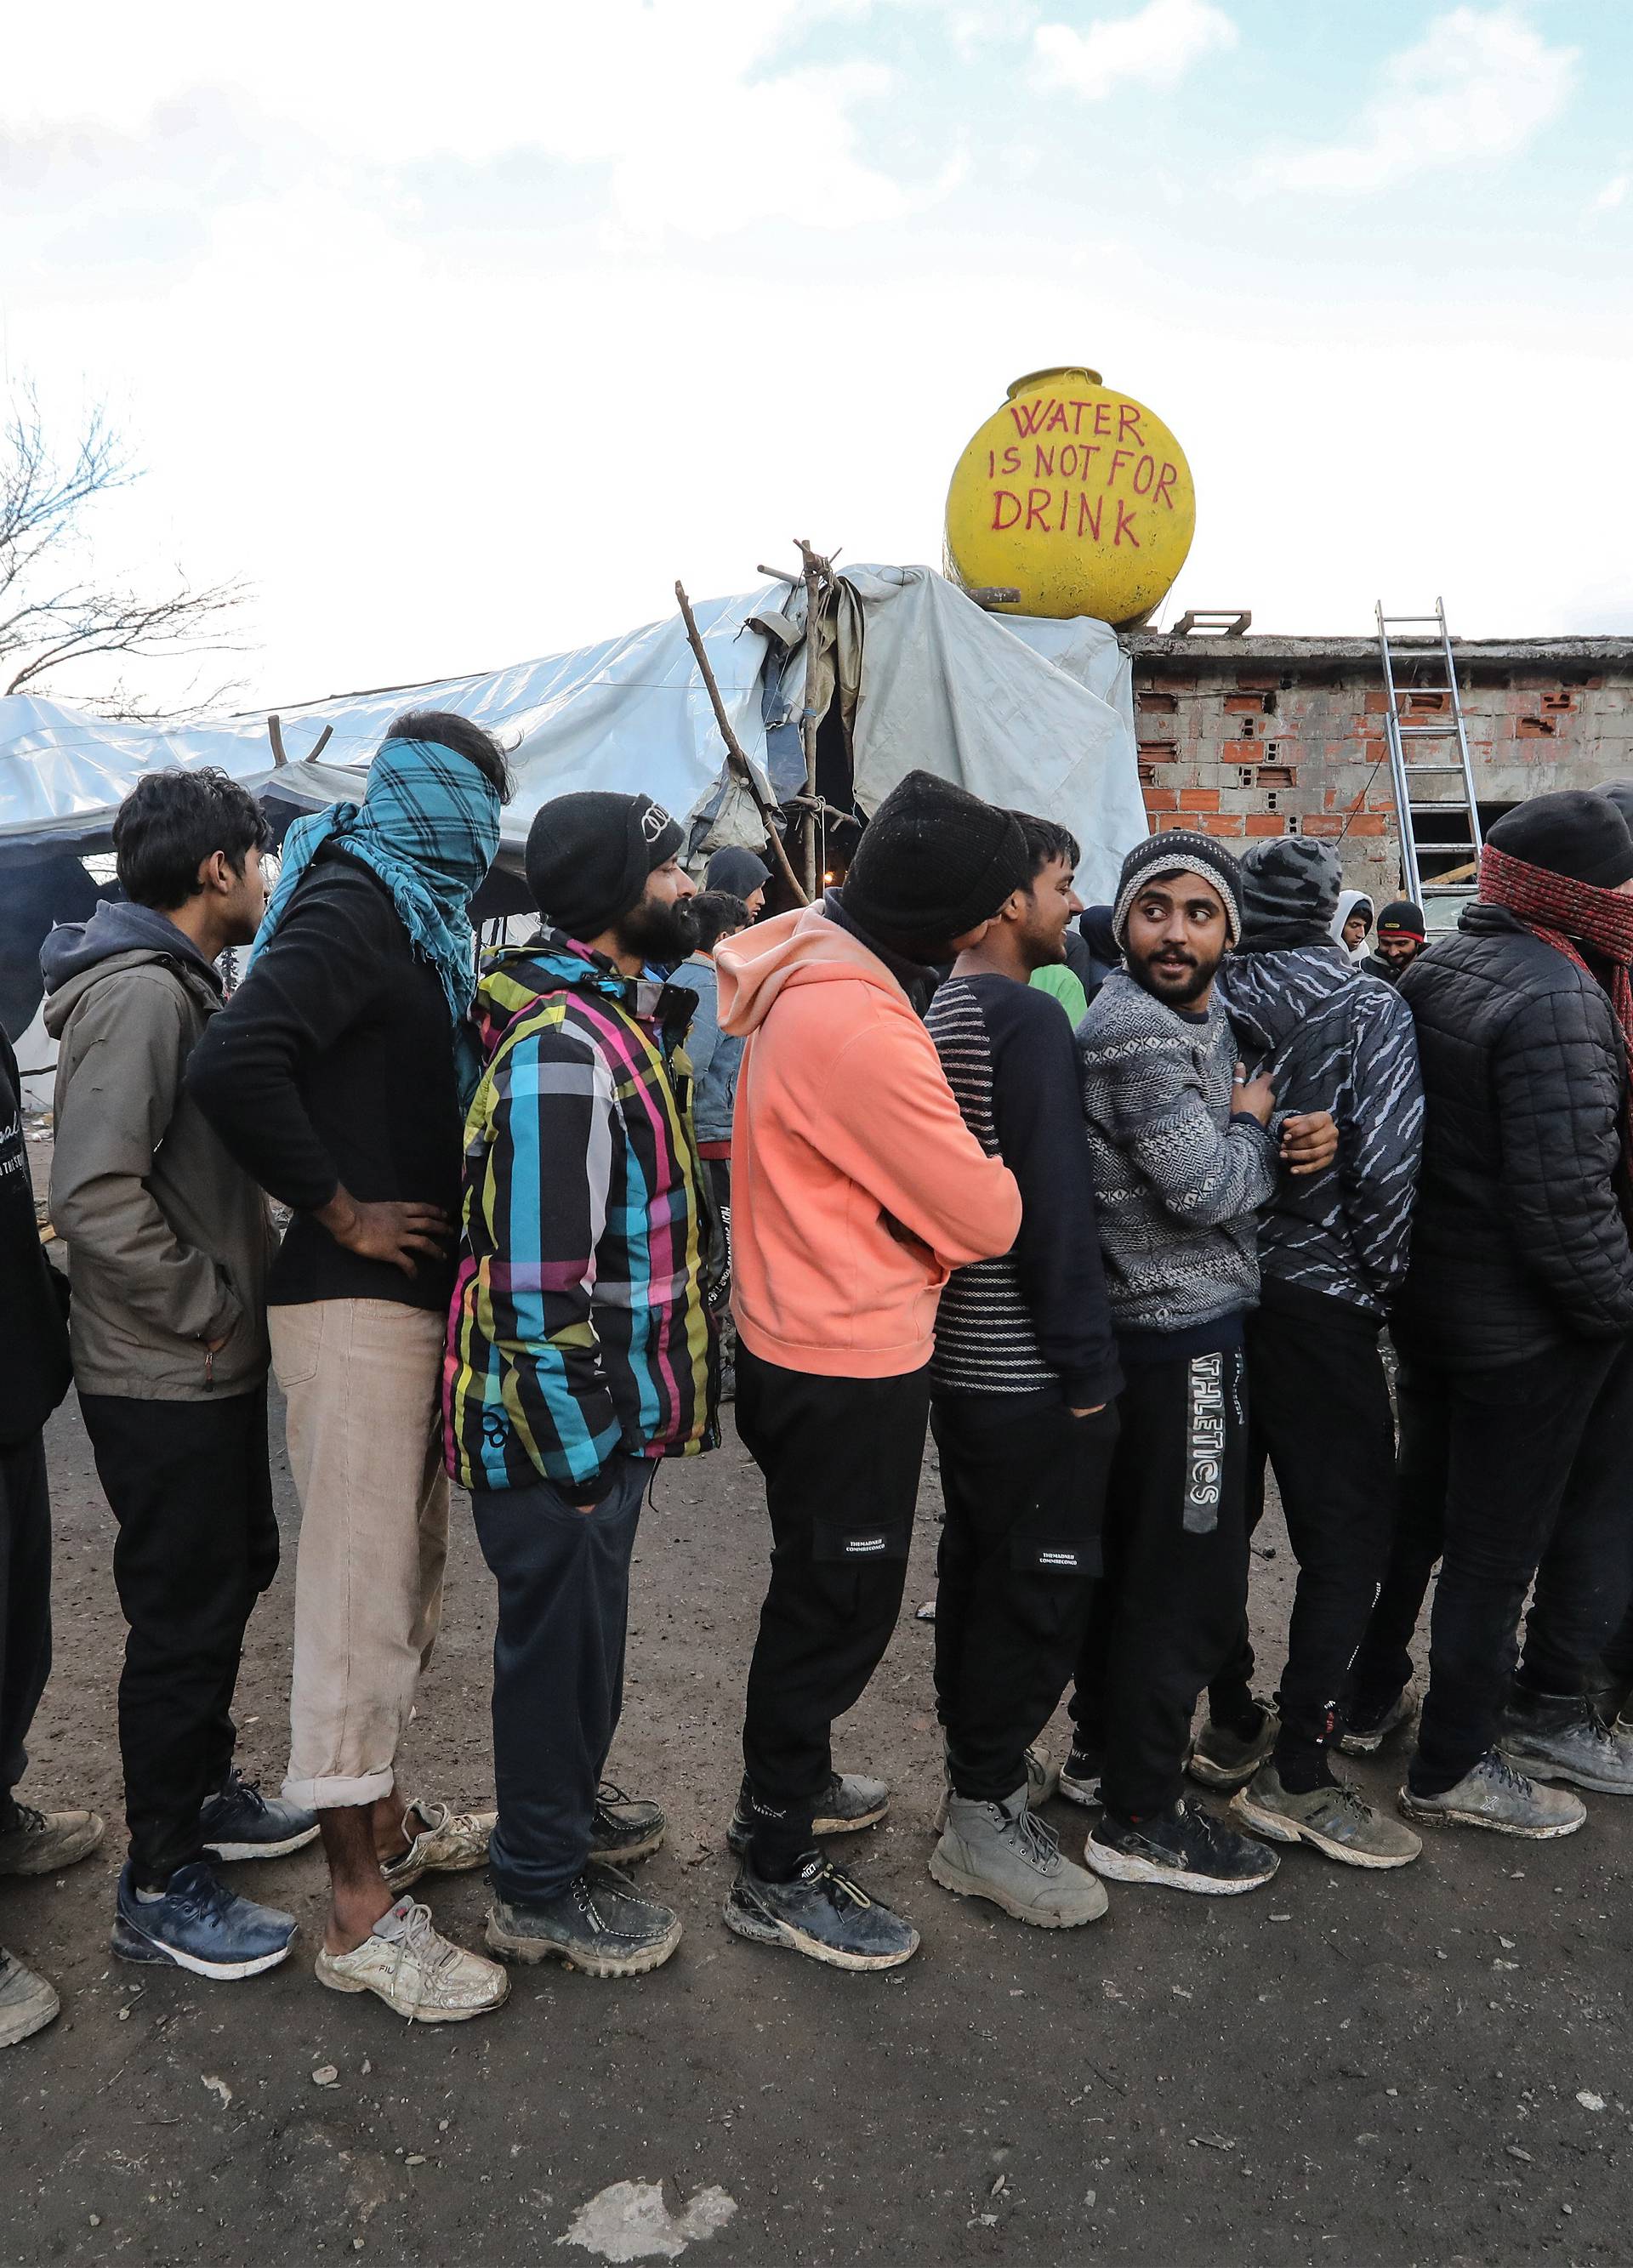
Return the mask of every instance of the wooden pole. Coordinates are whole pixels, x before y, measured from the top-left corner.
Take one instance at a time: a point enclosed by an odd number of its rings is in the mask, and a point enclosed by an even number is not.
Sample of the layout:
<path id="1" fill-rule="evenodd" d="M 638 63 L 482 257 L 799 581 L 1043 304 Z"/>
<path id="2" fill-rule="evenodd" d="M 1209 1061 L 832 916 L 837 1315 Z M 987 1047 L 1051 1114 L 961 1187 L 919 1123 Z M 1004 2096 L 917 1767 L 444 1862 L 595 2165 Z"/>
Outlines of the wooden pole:
<path id="1" fill-rule="evenodd" d="M 729 722 L 688 596 L 681 582 L 676 581 L 675 587 L 687 638 L 698 666 L 727 752 L 728 766 L 748 789 L 765 824 L 768 846 L 801 904 L 810 903 L 814 892 L 800 884 L 773 821 L 772 807 L 762 792 L 750 761 Z"/>
<path id="2" fill-rule="evenodd" d="M 807 615 L 805 629 L 805 693 L 802 725 L 806 770 L 806 806 L 802 841 L 806 892 L 813 898 L 818 887 L 819 852 L 823 825 L 817 797 L 817 746 L 820 718 L 816 708 L 815 678 L 820 634 L 821 600 L 828 581 L 829 562 L 815 551 L 807 539 L 794 539 L 803 563 L 802 577 L 806 592 Z"/>

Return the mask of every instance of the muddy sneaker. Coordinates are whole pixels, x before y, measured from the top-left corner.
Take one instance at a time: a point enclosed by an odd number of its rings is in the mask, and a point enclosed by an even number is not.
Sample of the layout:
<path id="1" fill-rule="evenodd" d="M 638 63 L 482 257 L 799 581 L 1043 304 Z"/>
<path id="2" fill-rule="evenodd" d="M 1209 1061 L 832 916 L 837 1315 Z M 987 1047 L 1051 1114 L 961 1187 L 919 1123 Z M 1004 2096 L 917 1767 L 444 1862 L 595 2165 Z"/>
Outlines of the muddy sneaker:
<path id="1" fill-rule="evenodd" d="M 1064 1798 L 1084 1808 L 1096 1808 L 1101 1804 L 1100 1778 L 1104 1764 L 1104 1752 L 1086 1748 L 1075 1742 L 1059 1777 L 1058 1792 Z"/>
<path id="2" fill-rule="evenodd" d="M 0 1835 L 0 1875 L 29 1876 L 57 1872 L 89 1855 L 100 1844 L 106 1829 L 102 1817 L 86 1809 L 47 1813 L 19 1802 L 14 1806 L 13 1824 Z"/>
<path id="3" fill-rule="evenodd" d="M 876 1826 L 887 1815 L 890 1806 L 890 1787 L 884 1781 L 861 1775 L 835 1772 L 818 1803 L 812 1826 L 813 1835 L 824 1837 L 857 1832 Z M 747 1855 L 750 1841 L 750 1787 L 745 1775 L 727 1832 L 728 1847 L 740 1859 Z"/>
<path id="4" fill-rule="evenodd" d="M 1216 1896 L 1240 1894 L 1260 1887 L 1275 1876 L 1280 1862 L 1278 1854 L 1215 1818 L 1194 1799 L 1186 1798 L 1167 1812 L 1138 1822 L 1121 1820 L 1106 1812 L 1088 1836 L 1084 1854 L 1088 1865 L 1103 1878 L 1120 1881 L 1156 1883 L 1182 1891 Z"/>
<path id="5" fill-rule="evenodd" d="M 410 1837 L 407 1850 L 396 1859 L 381 1866 L 381 1872 L 388 1888 L 398 1896 L 427 1873 L 470 1871 L 484 1865 L 498 1813 L 491 1811 L 456 1815 L 447 1804 L 429 1804 L 417 1799 L 405 1808 L 403 1831 Z"/>
<path id="6" fill-rule="evenodd" d="M 1397 1821 L 1375 1812 L 1349 1783 L 1333 1781 L 1304 1794 L 1285 1790 L 1273 1763 L 1267 1763 L 1230 1804 L 1230 1817 L 1254 1833 L 1282 1844 L 1306 1843 L 1333 1859 L 1358 1867 L 1383 1869 L 1404 1867 L 1421 1854 L 1422 1838 Z"/>
<path id="7" fill-rule="evenodd" d="M 0 1947 L 0 2049 L 17 2043 L 49 2025 L 59 2012 L 60 1999 L 49 1981 L 30 1970 Z"/>
<path id="8" fill-rule="evenodd" d="M 292 1915 L 232 1894 L 207 1865 L 197 1861 L 174 1873 L 162 1896 L 150 1900 L 138 1896 L 129 1861 L 120 1877 L 111 1948 L 120 1958 L 137 1962 L 173 1964 L 203 1977 L 222 1981 L 240 1980 L 268 1970 L 285 1959 L 298 1928 Z"/>
<path id="9" fill-rule="evenodd" d="M 1633 1795 L 1633 1743 L 1618 1738 L 1602 1720 L 1591 1700 L 1577 1697 L 1532 1696 L 1517 1689 L 1505 1713 L 1498 1736 L 1498 1749 L 1509 1764 L 1534 1781 L 1565 1781 L 1593 1792 L 1619 1795 Z"/>
<path id="10" fill-rule="evenodd" d="M 1409 1685 L 1387 1703 L 1365 1705 L 1347 1712 L 1339 1743 L 1341 1752 L 1354 1756 L 1375 1754 L 1392 1734 L 1401 1728 L 1409 1727 L 1417 1714 L 1419 1701 L 1415 1690 Z"/>
<path id="11" fill-rule="evenodd" d="M 264 1797 L 256 1782 L 244 1778 L 233 1768 L 220 1791 L 205 1802 L 200 1815 L 205 1856 L 219 1863 L 285 1856 L 310 1845 L 320 1834 L 316 1814 L 283 1800 Z"/>
<path id="12" fill-rule="evenodd" d="M 1031 1815 L 1023 1786 L 1003 1801 L 951 1798 L 948 1824 L 928 1861 L 929 1874 L 943 1888 L 957 1895 L 986 1899 L 1021 1922 L 1046 1928 L 1072 1928 L 1099 1918 L 1107 1909 L 1106 1893 L 1096 1876 L 1064 1858 L 1053 1830 Z"/>
<path id="13" fill-rule="evenodd" d="M 592 1861 L 566 1889 L 552 1900 L 537 1904 L 513 1904 L 497 1896 L 487 1920 L 485 1938 L 489 1949 L 508 1962 L 534 1963 L 557 1959 L 587 1977 L 627 1977 L 655 1970 L 669 1960 L 681 1941 L 683 1926 L 670 1908 L 640 1896 L 617 1870 Z"/>
<path id="14" fill-rule="evenodd" d="M 1399 1808 L 1406 1817 L 1418 1822 L 1461 1824 L 1531 1839 L 1552 1839 L 1574 1832 L 1585 1823 L 1587 1810 L 1578 1797 L 1566 1791 L 1541 1786 L 1513 1769 L 1495 1749 L 1487 1752 L 1463 1778 L 1442 1793 L 1422 1796 L 1406 1785 L 1400 1793 Z"/>
<path id="15" fill-rule="evenodd" d="M 321 1948 L 314 1970 L 318 1983 L 344 1993 L 375 1992 L 398 2016 L 427 2024 L 468 2021 L 500 2006 L 508 1996 L 509 1980 L 503 1968 L 446 1940 L 434 1927 L 428 1906 L 403 1898 L 394 1905 L 357 1948 L 339 1955 Z"/>
<path id="16" fill-rule="evenodd" d="M 815 1849 L 806 1856 L 795 1878 L 785 1882 L 768 1882 L 755 1875 L 745 1862 L 726 1902 L 723 1918 L 731 1932 L 754 1942 L 787 1946 L 822 1963 L 852 1970 L 876 1970 L 898 1966 L 911 1958 L 920 1945 L 919 1933 L 903 1918 L 869 1897 L 856 1882 Z"/>
<path id="17" fill-rule="evenodd" d="M 1195 1740 L 1186 1767 L 1189 1775 L 1201 1784 L 1222 1792 L 1242 1788 L 1274 1751 L 1280 1727 L 1278 1712 L 1268 1703 L 1256 1702 L 1262 1719 L 1257 1731 L 1247 1736 L 1209 1718 Z"/>
<path id="18" fill-rule="evenodd" d="M 613 1783 L 602 1783 L 598 1788 L 592 1823 L 590 1858 L 617 1865 L 630 1865 L 653 1855 L 662 1845 L 667 1828 L 666 1814 L 657 1802 L 631 1798 Z"/>

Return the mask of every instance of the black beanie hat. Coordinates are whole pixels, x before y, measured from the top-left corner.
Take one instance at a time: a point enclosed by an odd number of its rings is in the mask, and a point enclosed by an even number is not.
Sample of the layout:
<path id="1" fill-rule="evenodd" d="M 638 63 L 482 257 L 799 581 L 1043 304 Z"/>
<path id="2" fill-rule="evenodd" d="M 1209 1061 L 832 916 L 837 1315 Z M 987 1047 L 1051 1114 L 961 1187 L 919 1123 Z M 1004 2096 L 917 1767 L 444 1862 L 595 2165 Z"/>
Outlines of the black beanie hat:
<path id="1" fill-rule="evenodd" d="M 729 844 L 715 850 L 707 862 L 702 887 L 707 892 L 726 893 L 745 901 L 757 889 L 763 889 L 771 876 L 766 862 L 750 849 Z"/>
<path id="2" fill-rule="evenodd" d="M 941 961 L 953 939 L 993 917 L 1014 891 L 1029 887 L 1033 871 L 1024 834 L 1014 815 L 928 772 L 914 770 L 888 793 L 866 827 L 846 877 L 841 902 L 847 916 L 861 931 L 911 958 Z"/>
<path id="3" fill-rule="evenodd" d="M 1242 930 L 1240 870 L 1235 858 L 1210 836 L 1187 829 L 1166 829 L 1148 837 L 1125 856 L 1113 909 L 1113 932 L 1120 947 L 1126 947 L 1128 915 L 1134 900 L 1145 882 L 1171 873 L 1193 872 L 1210 883 L 1223 901 L 1230 944 L 1238 944 Z"/>
<path id="4" fill-rule="evenodd" d="M 1378 939 L 1387 935 L 1408 937 L 1427 942 L 1426 921 L 1423 909 L 1414 902 L 1402 900 L 1391 902 L 1378 916 L 1376 927 Z"/>
<path id="5" fill-rule="evenodd" d="M 1614 889 L 1633 877 L 1633 836 L 1617 806 L 1602 794 L 1580 791 L 1563 791 L 1541 795 L 1518 806 L 1495 822 L 1485 837 L 1491 847 L 1506 856 L 1593 887 Z"/>
<path id="6" fill-rule="evenodd" d="M 599 935 L 634 907 L 643 895 L 648 874 L 678 852 L 683 837 L 679 825 L 662 806 L 646 795 L 589 791 L 566 794 L 542 805 L 530 825 L 524 857 L 527 882 L 541 915 L 556 928 L 583 941 Z"/>
<path id="7" fill-rule="evenodd" d="M 1633 780 L 1622 778 L 1599 784 L 1592 792 L 1607 799 L 1616 807 L 1633 833 Z"/>

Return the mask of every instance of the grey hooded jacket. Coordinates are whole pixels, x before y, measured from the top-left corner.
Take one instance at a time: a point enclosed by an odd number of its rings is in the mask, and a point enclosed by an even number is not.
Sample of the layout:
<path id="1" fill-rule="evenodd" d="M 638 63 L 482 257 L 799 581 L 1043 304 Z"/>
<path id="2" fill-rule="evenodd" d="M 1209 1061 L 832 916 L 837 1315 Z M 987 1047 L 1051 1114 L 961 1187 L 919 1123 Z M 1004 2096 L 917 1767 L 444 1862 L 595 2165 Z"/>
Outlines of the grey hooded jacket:
<path id="1" fill-rule="evenodd" d="M 58 926 L 41 949 L 48 1029 L 58 1042 L 51 1219 L 66 1243 L 73 1295 L 70 1322 L 76 1381 L 82 1393 L 182 1401 L 247 1392 L 263 1381 L 269 1361 L 263 1293 L 271 1234 L 263 1196 L 232 1160 L 181 1085 L 187 1057 L 223 1000 L 218 976 L 181 931 L 150 908 L 107 902 L 85 924 Z"/>
<path id="2" fill-rule="evenodd" d="M 1339 1155 L 1323 1173 L 1307 1177 L 1281 1176 L 1258 1234 L 1263 1283 L 1293 1285 L 1383 1316 L 1404 1279 L 1424 1130 L 1423 1098 L 1411 1012 L 1396 991 L 1355 970 L 1343 946 L 1324 943 L 1231 954 L 1222 968 L 1216 988 L 1250 1075 L 1268 1074 L 1280 1111 L 1330 1111 L 1339 1128 Z"/>

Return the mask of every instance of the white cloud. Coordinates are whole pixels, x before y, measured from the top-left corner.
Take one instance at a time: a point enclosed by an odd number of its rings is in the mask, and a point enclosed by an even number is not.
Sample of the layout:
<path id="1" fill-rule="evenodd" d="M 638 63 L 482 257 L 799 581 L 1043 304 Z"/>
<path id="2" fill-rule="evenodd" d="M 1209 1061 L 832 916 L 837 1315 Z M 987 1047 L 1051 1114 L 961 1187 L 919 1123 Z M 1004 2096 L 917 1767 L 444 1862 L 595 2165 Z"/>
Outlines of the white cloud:
<path id="1" fill-rule="evenodd" d="M 480 168 L 519 151 L 605 173 L 607 208 L 622 232 L 710 237 L 768 217 L 839 228 L 899 217 L 951 186 L 952 171 L 914 190 L 863 156 L 853 112 L 890 92 L 890 74 L 874 63 L 787 67 L 778 57 L 813 12 L 796 0 L 597 0 L 594 7 L 490 5 L 452 35 L 441 0 L 402 0 L 382 37 L 377 10 L 323 0 L 284 0 L 274 39 L 253 11 L 220 7 L 217 0 L 168 0 L 162 39 L 122 1 L 89 0 L 77 21 L 73 68 L 63 68 L 60 27 L 45 10 L 8 23 L 6 70 L 0 90 L 0 143 L 26 162 L 31 144 L 162 135 L 200 107 L 219 109 L 223 97 L 326 147 L 336 162 L 381 169 L 439 158 Z M 850 14 L 854 0 L 817 0 L 816 14 Z"/>
<path id="2" fill-rule="evenodd" d="M 1574 87 L 1578 49 L 1548 46 L 1514 8 L 1505 5 L 1485 11 L 1463 5 L 1433 20 L 1422 41 L 1392 57 L 1385 68 L 1384 92 L 1366 107 L 1351 137 L 1335 144 L 1266 158 L 1256 172 L 1265 186 L 1344 193 L 1383 190 L 1416 173 L 1509 156 L 1521 150 L 1563 110 Z"/>
<path id="3" fill-rule="evenodd" d="M 1594 210 L 1614 210 L 1622 204 L 1633 182 L 1633 177 L 1624 173 L 1612 177 L 1600 190 L 1592 201 Z"/>
<path id="4" fill-rule="evenodd" d="M 1235 46 L 1238 34 L 1233 19 L 1208 0 L 1151 0 L 1133 16 L 1093 20 L 1083 31 L 1060 23 L 1043 24 L 1034 33 L 1034 52 L 1046 78 L 1089 99 L 1103 99 L 1124 81 L 1164 87 L 1175 85 L 1191 65 L 1205 55 Z"/>

